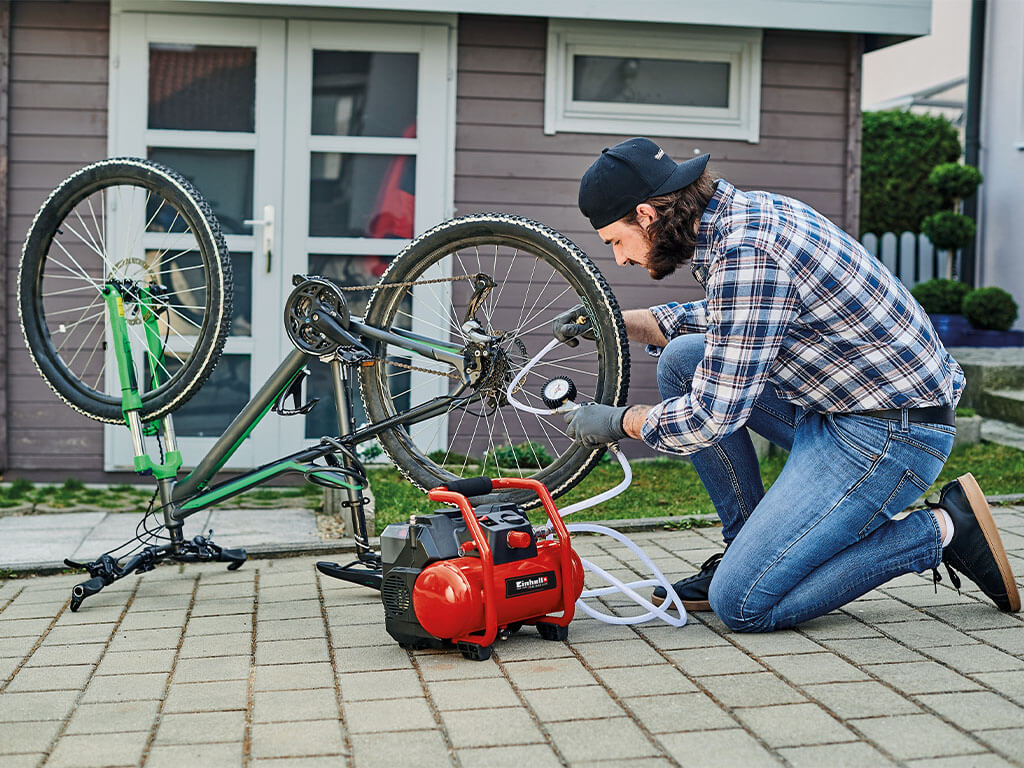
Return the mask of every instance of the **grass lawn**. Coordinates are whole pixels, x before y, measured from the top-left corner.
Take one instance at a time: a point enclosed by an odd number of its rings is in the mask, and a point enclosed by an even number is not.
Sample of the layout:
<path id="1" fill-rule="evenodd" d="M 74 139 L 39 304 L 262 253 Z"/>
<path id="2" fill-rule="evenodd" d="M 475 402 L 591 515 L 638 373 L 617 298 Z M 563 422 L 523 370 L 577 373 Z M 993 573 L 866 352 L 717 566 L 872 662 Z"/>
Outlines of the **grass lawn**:
<path id="1" fill-rule="evenodd" d="M 634 480 L 627 491 L 601 505 L 580 512 L 570 517 L 573 521 L 676 516 L 683 517 L 715 512 L 708 496 L 691 465 L 683 460 L 660 458 L 632 463 Z M 972 472 L 987 495 L 1024 493 L 1024 451 L 991 443 L 980 443 L 955 448 L 932 490 L 968 471 Z M 376 499 L 376 526 L 378 534 L 388 523 L 406 520 L 410 514 L 430 512 L 439 507 L 409 483 L 394 468 L 375 468 L 370 470 L 370 480 Z M 623 477 L 619 464 L 606 462 L 599 465 L 579 486 L 557 500 L 556 504 L 561 507 L 596 494 L 619 483 Z M 762 476 L 767 487 L 776 479 L 785 461 L 784 456 L 774 455 L 761 462 Z"/>

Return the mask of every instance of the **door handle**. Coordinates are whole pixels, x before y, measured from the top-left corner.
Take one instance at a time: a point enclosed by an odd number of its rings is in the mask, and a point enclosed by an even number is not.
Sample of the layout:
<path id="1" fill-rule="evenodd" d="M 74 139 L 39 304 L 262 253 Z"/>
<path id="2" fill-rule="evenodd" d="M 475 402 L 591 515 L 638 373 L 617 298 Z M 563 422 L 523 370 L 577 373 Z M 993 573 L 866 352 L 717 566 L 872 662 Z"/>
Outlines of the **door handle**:
<path id="1" fill-rule="evenodd" d="M 263 207 L 263 219 L 252 219 L 244 220 L 243 224 L 255 227 L 258 226 L 261 228 L 261 244 L 266 263 L 265 268 L 267 273 L 271 273 L 272 257 L 272 250 L 274 238 L 274 207 L 268 204 Z"/>

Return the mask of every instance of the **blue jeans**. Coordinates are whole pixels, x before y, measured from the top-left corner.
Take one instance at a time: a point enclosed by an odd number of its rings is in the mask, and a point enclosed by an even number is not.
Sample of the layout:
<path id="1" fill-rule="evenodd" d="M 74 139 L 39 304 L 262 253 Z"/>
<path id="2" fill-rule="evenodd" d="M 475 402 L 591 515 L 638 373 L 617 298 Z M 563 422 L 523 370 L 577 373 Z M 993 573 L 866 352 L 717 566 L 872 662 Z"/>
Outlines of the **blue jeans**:
<path id="1" fill-rule="evenodd" d="M 871 417 L 817 413 L 780 399 L 770 383 L 756 402 L 746 426 L 790 453 L 777 481 L 765 493 L 752 443 L 746 429 L 739 429 L 716 444 L 690 457 L 721 519 L 728 548 L 711 583 L 709 599 L 713 611 L 733 630 L 756 632 L 790 627 L 835 609 L 901 574 L 934 568 L 941 562 L 941 537 L 933 513 L 921 509 L 900 520 L 891 519 L 921 496 L 937 477 L 951 449 L 956 429 L 945 425 L 887 421 Z M 689 390 L 692 376 L 703 355 L 703 335 L 675 337 L 664 350 L 657 366 L 661 398 L 675 397 Z"/>

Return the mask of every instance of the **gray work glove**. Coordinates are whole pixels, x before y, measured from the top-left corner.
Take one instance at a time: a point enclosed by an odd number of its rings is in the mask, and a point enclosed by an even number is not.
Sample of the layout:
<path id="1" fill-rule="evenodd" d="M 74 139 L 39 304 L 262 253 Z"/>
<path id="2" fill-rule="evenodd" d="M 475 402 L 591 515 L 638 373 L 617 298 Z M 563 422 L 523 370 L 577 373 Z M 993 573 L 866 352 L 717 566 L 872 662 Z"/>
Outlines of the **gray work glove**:
<path id="1" fill-rule="evenodd" d="M 584 445 L 593 446 L 611 443 L 627 436 L 623 428 L 623 420 L 627 407 L 621 407 L 592 403 L 574 409 L 565 413 L 564 417 L 568 425 L 567 433 L 569 437 L 581 441 Z"/>
<path id="2" fill-rule="evenodd" d="M 591 320 L 582 304 L 577 304 L 576 306 L 560 314 L 554 318 L 552 326 L 552 334 L 555 338 L 573 348 L 578 345 L 577 335 L 589 340 L 596 340 L 596 335 Z"/>

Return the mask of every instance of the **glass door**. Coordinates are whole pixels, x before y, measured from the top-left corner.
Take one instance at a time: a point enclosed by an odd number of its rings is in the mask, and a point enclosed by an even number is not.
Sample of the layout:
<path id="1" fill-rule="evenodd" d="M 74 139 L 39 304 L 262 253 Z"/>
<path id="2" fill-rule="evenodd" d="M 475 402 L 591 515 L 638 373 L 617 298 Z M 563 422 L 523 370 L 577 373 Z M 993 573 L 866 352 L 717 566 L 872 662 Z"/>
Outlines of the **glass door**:
<path id="1" fill-rule="evenodd" d="M 283 329 L 283 306 L 295 273 L 321 273 L 347 286 L 372 284 L 412 236 L 450 214 L 451 182 L 449 125 L 453 118 L 452 86 L 447 79 L 450 29 L 443 25 L 416 25 L 193 16 L 123 12 L 113 18 L 110 143 L 111 155 L 143 156 L 176 169 L 196 185 L 214 209 L 231 253 L 234 276 L 234 310 L 231 336 L 211 378 L 191 401 L 174 414 L 175 426 L 185 465 L 195 464 L 291 348 Z M 307 396 L 322 399 L 308 416 L 266 417 L 226 465 L 227 469 L 254 467 L 337 430 L 327 364 L 312 363 Z M 106 427 L 106 469 L 130 468 L 133 455 L 121 427 Z M 361 314 L 369 293 L 350 293 L 353 314 Z"/>
<path id="2" fill-rule="evenodd" d="M 323 275 L 346 287 L 374 285 L 391 260 L 415 234 L 448 216 L 447 167 L 448 86 L 447 71 L 448 30 L 444 27 L 342 23 L 315 23 L 290 21 L 288 41 L 289 86 L 286 129 L 286 198 L 290 207 L 284 231 L 288 269 L 296 273 Z M 295 418 L 283 425 L 289 440 L 315 442 L 322 436 L 338 433 L 328 364 L 313 363 L 308 384 L 309 394 L 321 401 L 305 419 Z M 352 314 L 362 316 L 370 291 L 345 292 Z M 439 394 L 437 377 L 423 376 L 430 381 L 414 391 L 422 399 Z M 357 424 L 365 418 L 358 393 L 352 392 Z M 432 439 L 440 444 L 446 435 L 432 435 Z"/>

